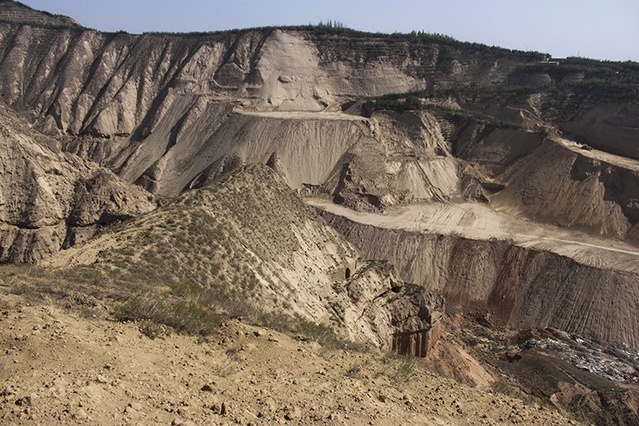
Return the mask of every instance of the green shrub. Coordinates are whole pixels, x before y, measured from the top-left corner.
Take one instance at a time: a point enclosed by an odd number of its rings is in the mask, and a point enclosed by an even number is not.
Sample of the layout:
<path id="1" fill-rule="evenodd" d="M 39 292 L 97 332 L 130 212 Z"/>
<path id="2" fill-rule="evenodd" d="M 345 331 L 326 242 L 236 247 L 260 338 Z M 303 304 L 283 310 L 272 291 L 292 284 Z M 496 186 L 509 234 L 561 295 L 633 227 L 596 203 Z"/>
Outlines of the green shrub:
<path id="1" fill-rule="evenodd" d="M 144 293 L 132 297 L 116 307 L 114 314 L 116 318 L 122 321 L 150 321 L 168 326 L 179 332 L 201 335 L 209 335 L 218 329 L 223 319 L 221 315 L 213 312 L 205 307 L 189 301 L 171 299 L 150 293 Z"/>
<path id="2" fill-rule="evenodd" d="M 415 375 L 417 371 L 419 359 L 412 356 L 393 354 L 395 353 L 388 353 L 382 359 L 383 368 L 376 373 L 377 377 L 382 375 L 386 376 L 398 384 L 407 384 Z"/>

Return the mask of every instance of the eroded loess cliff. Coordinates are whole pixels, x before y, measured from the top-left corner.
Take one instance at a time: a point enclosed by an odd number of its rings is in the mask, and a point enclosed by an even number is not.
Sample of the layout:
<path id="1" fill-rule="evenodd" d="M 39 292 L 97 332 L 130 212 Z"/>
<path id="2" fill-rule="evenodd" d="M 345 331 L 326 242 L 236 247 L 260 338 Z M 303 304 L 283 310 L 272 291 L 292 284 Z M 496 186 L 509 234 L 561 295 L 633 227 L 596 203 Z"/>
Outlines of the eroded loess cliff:
<path id="1" fill-rule="evenodd" d="M 255 138 L 256 134 L 237 135 L 238 127 L 247 126 L 244 119 L 229 115 L 238 104 L 249 110 L 310 111 L 339 108 L 340 103 L 350 99 L 442 86 L 467 79 L 471 75 L 489 84 L 501 83 L 516 66 L 515 54 L 500 52 L 513 59 L 494 62 L 475 54 L 471 60 L 462 61 L 461 57 L 472 50 L 416 39 L 371 38 L 362 44 L 380 52 L 362 57 L 350 48 L 340 51 L 342 42 L 358 34 L 322 35 L 310 30 L 280 30 L 272 29 L 200 35 L 182 35 L 150 34 L 139 36 L 124 34 L 105 34 L 76 27 L 44 26 L 25 18 L 24 22 L 8 20 L 2 25 L 0 47 L 0 93 L 7 104 L 28 114 L 43 131 L 77 136 L 64 147 L 82 156 L 107 164 L 131 183 L 140 179 L 149 188 L 160 193 L 175 195 L 191 179 L 217 159 L 215 155 L 204 155 L 210 164 L 190 164 L 188 157 L 199 154 L 202 150 L 226 152 L 233 143 L 225 141 L 230 130 L 232 142 L 240 144 Z M 290 139 L 333 131 L 331 127 L 281 129 Z M 415 60 L 406 62 L 402 51 L 415 51 Z M 312 176 L 302 183 L 318 185 L 317 176 Z M 537 60 L 533 55 L 520 57 L 523 62 Z M 410 173 L 424 173 L 418 163 Z M 175 175 L 181 185 L 168 183 Z M 291 185 L 297 188 L 299 179 L 292 177 Z M 14 3 L 6 2 L 1 6 L 15 8 Z M 295 128 L 299 121 L 286 124 Z M 250 160 L 265 156 L 261 153 Z"/>
<path id="2" fill-rule="evenodd" d="M 66 135 L 62 149 L 107 166 L 125 180 L 162 195 L 173 196 L 241 163 L 274 163 L 293 188 L 328 194 L 337 202 L 361 210 L 381 210 L 394 204 L 421 201 L 487 200 L 508 182 L 514 187 L 511 192 L 546 191 L 541 185 L 510 180 L 521 159 L 540 152 L 541 140 L 557 126 L 574 129 L 574 134 L 599 135 L 595 146 L 607 149 L 602 134 L 616 134 L 613 153 L 627 153 L 634 136 L 636 113 L 632 98 L 636 71 L 631 65 L 594 63 L 574 59 L 548 64 L 546 55 L 480 46 L 429 35 L 390 36 L 314 28 L 265 29 L 202 34 L 108 34 L 86 29 L 62 19 L 21 7 L 12 1 L 0 3 L 8 18 L 0 23 L 0 94 L 6 104 L 28 116 L 39 129 L 55 135 Z M 538 202 L 530 209 L 512 194 L 498 198 L 518 213 L 622 238 L 636 222 L 630 189 L 620 196 L 594 189 L 583 191 L 584 184 L 567 188 L 569 203 L 560 207 Z M 414 97 L 376 105 L 404 110 L 426 105 L 429 112 L 383 113 L 364 114 L 366 100 L 384 95 L 414 91 Z M 605 224 L 596 216 L 611 212 L 613 224 Z M 599 83 L 604 76 L 612 90 L 604 91 Z M 585 212 L 587 203 L 601 206 Z M 564 172 L 557 179 L 568 179 Z"/>

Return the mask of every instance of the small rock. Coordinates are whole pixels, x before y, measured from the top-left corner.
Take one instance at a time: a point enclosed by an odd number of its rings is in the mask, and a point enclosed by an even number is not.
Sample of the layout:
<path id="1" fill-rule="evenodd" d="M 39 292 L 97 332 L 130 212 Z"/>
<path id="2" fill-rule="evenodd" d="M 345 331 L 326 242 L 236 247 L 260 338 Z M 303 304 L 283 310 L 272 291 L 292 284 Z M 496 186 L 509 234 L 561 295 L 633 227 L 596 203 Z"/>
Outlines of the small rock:
<path id="1" fill-rule="evenodd" d="M 340 414 L 338 413 L 331 413 L 328 417 L 328 419 L 337 422 L 341 422 L 342 418 Z"/>
<path id="2" fill-rule="evenodd" d="M 73 419 L 78 420 L 84 420 L 88 419 L 88 415 L 84 410 L 80 408 L 72 415 Z"/>
<path id="3" fill-rule="evenodd" d="M 31 396 L 26 396 L 21 398 L 20 398 L 15 401 L 15 404 L 19 406 L 31 406 L 32 404 L 32 400 Z"/>
<path id="4" fill-rule="evenodd" d="M 108 379 L 104 376 L 102 375 L 98 375 L 96 378 L 96 382 L 101 384 L 105 384 L 108 383 Z"/>
<path id="5" fill-rule="evenodd" d="M 253 351 L 257 348 L 255 344 L 249 343 L 247 343 L 243 345 L 242 348 L 243 351 Z"/>
<path id="6" fill-rule="evenodd" d="M 200 391 L 205 392 L 213 392 L 213 387 L 209 384 L 204 384 L 200 389 Z"/>
<path id="7" fill-rule="evenodd" d="M 13 395 L 16 393 L 10 387 L 6 387 L 1 393 L 0 391 L 0 396 L 6 396 Z"/>
<path id="8" fill-rule="evenodd" d="M 285 420 L 291 421 L 300 417 L 301 413 L 300 414 L 300 409 L 296 406 L 291 406 L 286 412 L 284 416 Z"/>
<path id="9" fill-rule="evenodd" d="M 220 415 L 226 415 L 228 412 L 228 408 L 226 402 L 222 402 L 220 409 Z"/>

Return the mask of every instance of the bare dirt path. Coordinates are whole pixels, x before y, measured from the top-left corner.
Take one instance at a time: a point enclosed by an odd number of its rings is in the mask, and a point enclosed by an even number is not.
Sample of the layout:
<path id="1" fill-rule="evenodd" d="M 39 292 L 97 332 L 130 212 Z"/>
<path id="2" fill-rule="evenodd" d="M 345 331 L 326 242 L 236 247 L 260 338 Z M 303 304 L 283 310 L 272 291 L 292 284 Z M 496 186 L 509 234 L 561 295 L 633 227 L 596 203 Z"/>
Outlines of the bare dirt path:
<path id="1" fill-rule="evenodd" d="M 571 150 L 572 151 L 589 158 L 601 161 L 623 168 L 639 172 L 639 160 L 635 160 L 630 158 L 621 156 L 595 149 L 583 149 L 584 145 L 578 143 L 561 137 L 554 137 L 553 141 Z"/>
<path id="2" fill-rule="evenodd" d="M 492 238 L 512 240 L 514 244 L 524 247 L 537 248 L 570 257 L 579 262 L 592 266 L 639 273 L 639 248 L 621 241 L 594 237 L 586 233 L 534 222 L 495 210 L 488 206 L 476 203 L 423 203 L 390 208 L 385 214 L 357 212 L 335 204 L 325 199 L 314 198 L 305 200 L 308 204 L 337 215 L 343 216 L 356 222 L 383 228 L 409 231 L 447 234 L 454 233 L 473 239 L 488 239 Z"/>
<path id="3" fill-rule="evenodd" d="M 239 114 L 246 115 L 269 118 L 280 119 L 316 120 L 333 120 L 356 121 L 366 122 L 369 120 L 364 117 L 355 115 L 332 112 L 320 112 L 298 111 L 258 111 L 235 109 L 234 112 Z"/>

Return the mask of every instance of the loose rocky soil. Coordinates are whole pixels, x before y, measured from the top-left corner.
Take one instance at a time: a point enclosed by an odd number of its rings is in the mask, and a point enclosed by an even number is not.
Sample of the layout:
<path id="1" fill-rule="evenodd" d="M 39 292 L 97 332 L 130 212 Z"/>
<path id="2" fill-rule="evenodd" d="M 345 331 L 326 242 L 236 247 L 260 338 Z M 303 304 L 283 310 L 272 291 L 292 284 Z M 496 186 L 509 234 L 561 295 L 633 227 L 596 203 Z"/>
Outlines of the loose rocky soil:
<path id="1" fill-rule="evenodd" d="M 0 417 L 4 424 L 276 424 L 346 424 L 350 425 L 429 424 L 487 425 L 506 424 L 576 424 L 550 408 L 524 402 L 485 388 L 466 386 L 434 374 L 414 359 L 351 350 L 327 348 L 301 337 L 289 336 L 234 320 L 226 322 L 217 333 L 206 339 L 169 333 L 154 339 L 147 337 L 150 330 L 141 324 L 116 322 L 107 318 L 89 318 L 49 301 L 34 302 L 10 293 L 3 287 L 0 318 Z"/>

